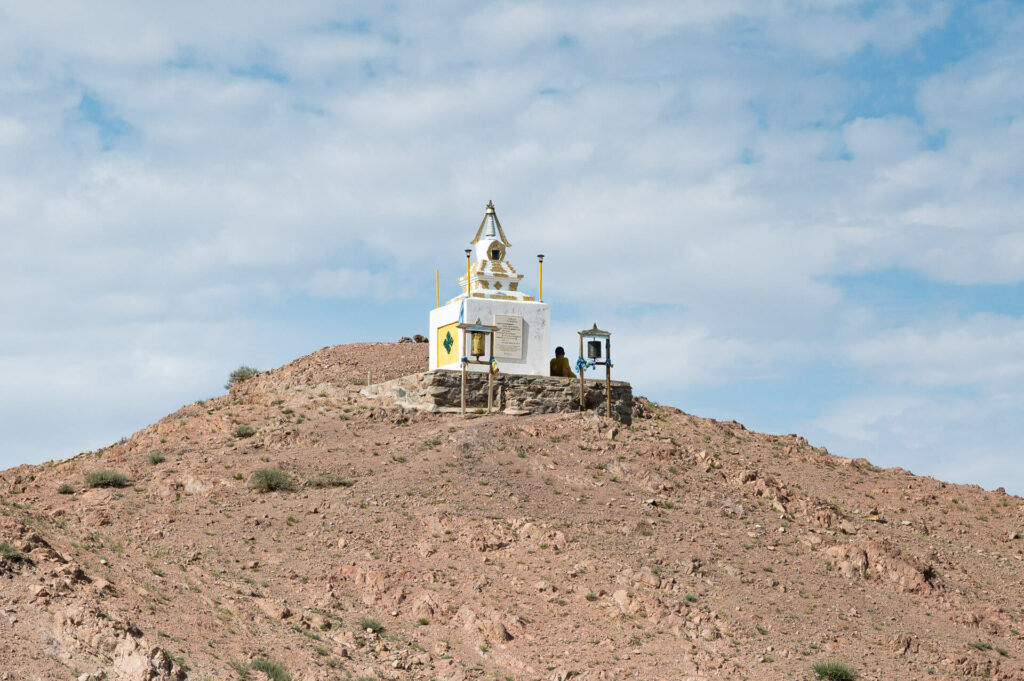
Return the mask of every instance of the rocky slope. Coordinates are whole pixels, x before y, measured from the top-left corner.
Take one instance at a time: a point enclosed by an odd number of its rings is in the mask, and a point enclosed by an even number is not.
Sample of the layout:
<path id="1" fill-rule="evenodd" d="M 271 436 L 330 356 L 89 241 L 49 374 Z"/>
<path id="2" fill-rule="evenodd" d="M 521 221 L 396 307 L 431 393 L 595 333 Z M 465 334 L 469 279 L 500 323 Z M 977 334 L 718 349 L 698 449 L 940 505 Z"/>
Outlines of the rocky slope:
<path id="1" fill-rule="evenodd" d="M 1024 679 L 1021 588 L 1023 583 L 1022 499 L 832 456 L 795 435 L 766 435 L 643 401 L 631 428 L 588 414 L 473 417 L 422 414 L 384 406 L 357 394 L 369 368 L 376 382 L 414 372 L 426 365 L 426 345 L 362 344 L 327 348 L 241 383 L 228 395 L 188 405 L 124 441 L 70 459 L 0 472 L 0 679 L 609 679 L 812 679 L 816 662 L 839 660 L 864 679 L 980 678 Z M 259 482 L 293 486 L 273 492 L 253 488 Z"/>

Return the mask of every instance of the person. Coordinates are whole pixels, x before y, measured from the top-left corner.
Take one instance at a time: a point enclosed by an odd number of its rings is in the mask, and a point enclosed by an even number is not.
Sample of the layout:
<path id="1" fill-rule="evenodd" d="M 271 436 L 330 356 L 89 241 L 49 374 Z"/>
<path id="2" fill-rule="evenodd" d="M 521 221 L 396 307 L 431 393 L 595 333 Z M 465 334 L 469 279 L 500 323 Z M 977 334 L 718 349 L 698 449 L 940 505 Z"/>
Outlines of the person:
<path id="1" fill-rule="evenodd" d="M 555 349 L 555 357 L 550 362 L 550 375 L 561 377 L 576 377 L 571 369 L 569 361 L 565 356 L 564 348 L 560 346 Z"/>

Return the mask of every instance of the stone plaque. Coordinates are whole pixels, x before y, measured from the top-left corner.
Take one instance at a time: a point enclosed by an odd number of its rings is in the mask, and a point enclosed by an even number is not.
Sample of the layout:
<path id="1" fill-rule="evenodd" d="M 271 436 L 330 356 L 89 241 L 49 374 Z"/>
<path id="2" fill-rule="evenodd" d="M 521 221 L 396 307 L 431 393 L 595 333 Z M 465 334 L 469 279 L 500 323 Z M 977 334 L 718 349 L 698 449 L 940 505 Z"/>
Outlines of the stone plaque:
<path id="1" fill-rule="evenodd" d="M 494 324 L 497 328 L 494 340 L 494 356 L 498 359 L 507 359 L 519 361 L 523 360 L 523 316 L 511 315 L 503 315 L 495 314 L 494 319 Z"/>

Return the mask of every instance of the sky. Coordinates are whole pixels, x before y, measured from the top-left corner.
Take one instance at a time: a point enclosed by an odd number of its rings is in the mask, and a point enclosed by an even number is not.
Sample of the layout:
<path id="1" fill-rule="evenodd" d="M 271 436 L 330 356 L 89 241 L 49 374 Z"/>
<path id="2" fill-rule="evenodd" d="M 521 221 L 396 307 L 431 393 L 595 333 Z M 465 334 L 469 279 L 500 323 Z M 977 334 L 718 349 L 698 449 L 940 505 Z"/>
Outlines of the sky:
<path id="1" fill-rule="evenodd" d="M 62 458 L 117 441 L 185 404 L 222 393 L 227 374 L 242 363 L 268 370 L 327 345 L 426 334 L 437 268 L 444 298 L 454 297 L 468 242 L 492 199 L 511 243 L 507 259 L 536 287 L 536 253 L 545 253 L 544 299 L 552 308 L 553 343 L 572 347 L 578 330 L 596 324 L 613 332 L 614 376 L 632 382 L 635 392 L 698 415 L 739 421 L 752 430 L 800 434 L 832 452 L 943 479 L 1024 492 L 1024 2 L 807 0 L 637 0 L 622 2 L 180 2 L 1 2 L 0 28 L 0 467 Z"/>

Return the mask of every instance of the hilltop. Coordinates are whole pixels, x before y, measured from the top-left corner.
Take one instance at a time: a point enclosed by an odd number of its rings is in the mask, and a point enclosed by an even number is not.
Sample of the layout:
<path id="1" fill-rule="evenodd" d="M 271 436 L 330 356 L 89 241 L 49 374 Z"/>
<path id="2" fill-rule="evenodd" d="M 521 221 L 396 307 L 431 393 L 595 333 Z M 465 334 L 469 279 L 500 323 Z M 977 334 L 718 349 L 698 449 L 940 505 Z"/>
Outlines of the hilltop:
<path id="1" fill-rule="evenodd" d="M 863 679 L 982 678 L 1024 680 L 1022 499 L 833 456 L 796 435 L 763 434 L 639 399 L 631 427 L 589 413 L 461 417 L 404 410 L 359 395 L 369 369 L 377 382 L 419 371 L 426 366 L 426 345 L 374 343 L 326 348 L 238 384 L 227 395 L 190 404 L 119 443 L 65 460 L 0 472 L 0 679 L 439 679 L 587 680 L 812 679 L 812 665 L 837 660 Z"/>

